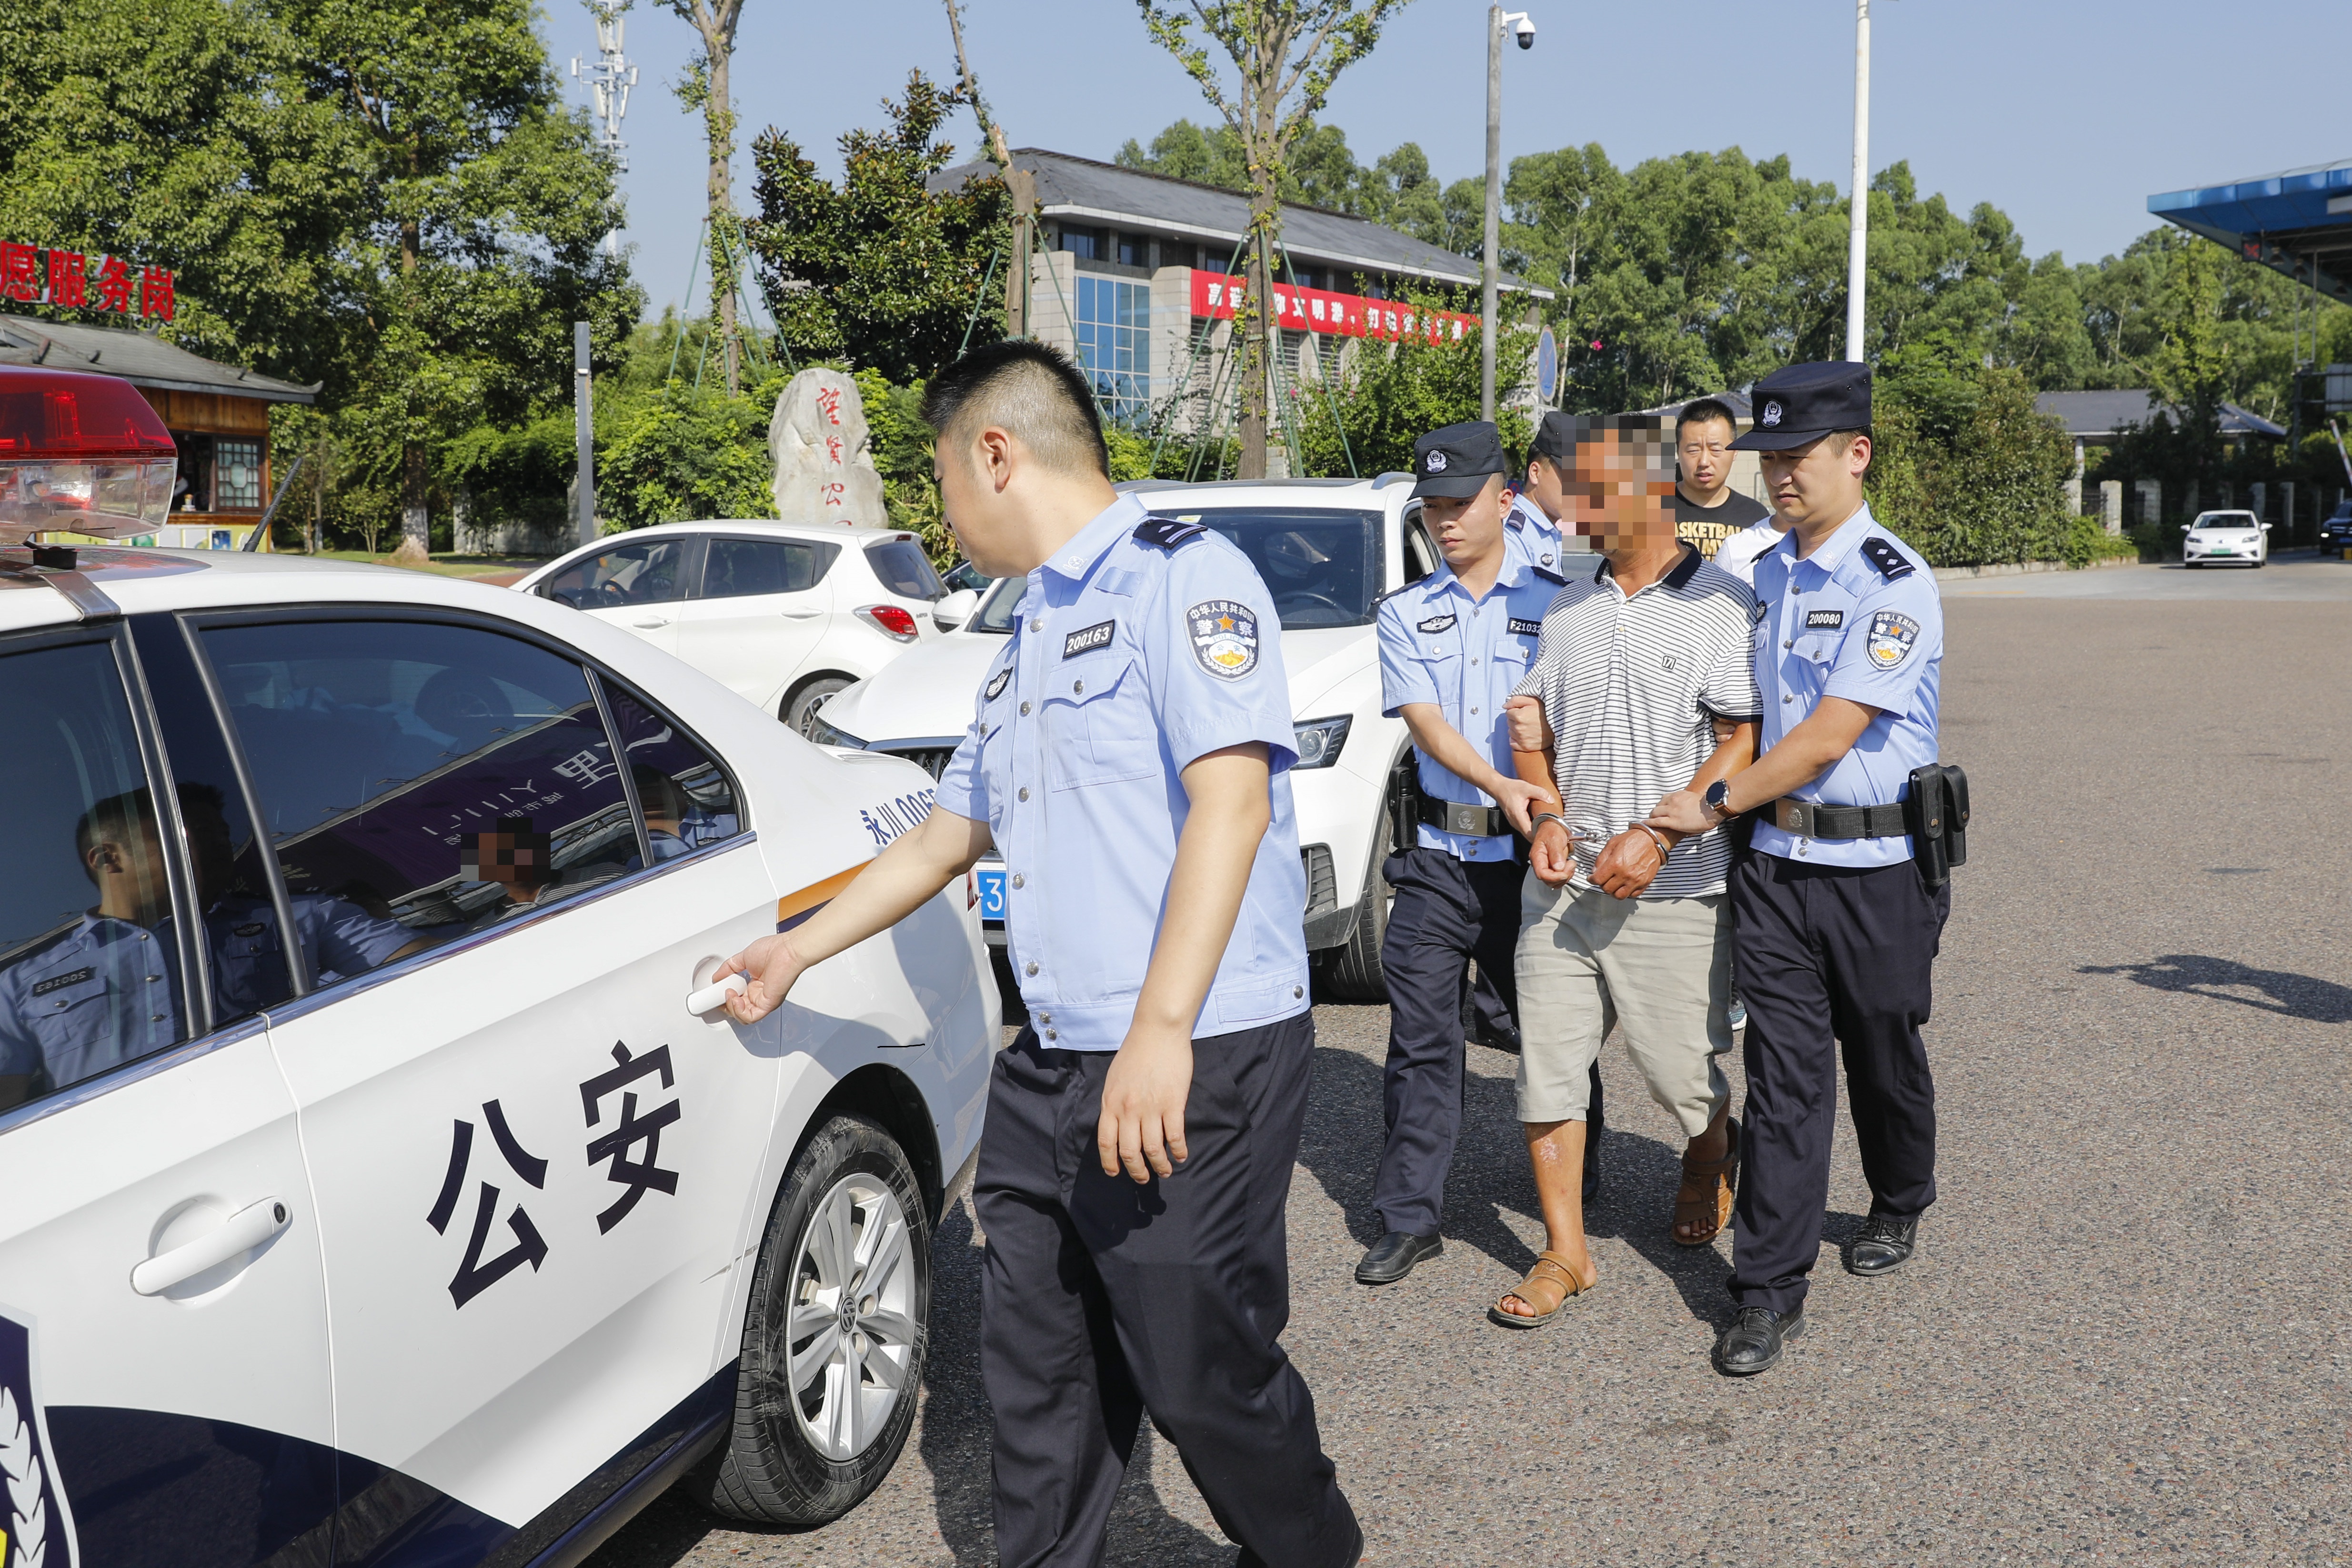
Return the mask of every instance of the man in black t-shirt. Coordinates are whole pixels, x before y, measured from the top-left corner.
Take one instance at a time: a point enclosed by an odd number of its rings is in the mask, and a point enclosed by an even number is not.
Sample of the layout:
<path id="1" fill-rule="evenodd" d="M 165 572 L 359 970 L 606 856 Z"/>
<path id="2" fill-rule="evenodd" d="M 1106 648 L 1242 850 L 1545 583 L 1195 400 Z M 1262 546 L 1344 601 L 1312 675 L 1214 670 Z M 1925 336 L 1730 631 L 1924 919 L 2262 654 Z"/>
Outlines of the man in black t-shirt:
<path id="1" fill-rule="evenodd" d="M 1677 417 L 1676 440 L 1679 466 L 1675 512 L 1678 537 L 1695 545 L 1705 558 L 1713 560 L 1722 541 L 1769 517 L 1769 510 L 1752 499 L 1734 493 L 1728 486 L 1732 456 L 1729 446 L 1737 432 L 1733 415 L 1726 405 L 1710 397 L 1688 403 Z"/>

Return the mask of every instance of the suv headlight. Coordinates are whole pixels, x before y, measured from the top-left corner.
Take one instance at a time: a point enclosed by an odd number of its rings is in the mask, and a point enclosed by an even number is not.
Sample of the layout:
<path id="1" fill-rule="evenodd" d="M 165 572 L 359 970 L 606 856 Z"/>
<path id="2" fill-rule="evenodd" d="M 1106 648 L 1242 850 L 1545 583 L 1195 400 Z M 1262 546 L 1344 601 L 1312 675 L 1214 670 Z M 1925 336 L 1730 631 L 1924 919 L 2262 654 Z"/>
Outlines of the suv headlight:
<path id="1" fill-rule="evenodd" d="M 1352 716 L 1345 715 L 1295 722 L 1295 745 L 1297 760 L 1293 766 L 1297 769 L 1324 768 L 1332 765 L 1339 756 L 1352 722 Z"/>

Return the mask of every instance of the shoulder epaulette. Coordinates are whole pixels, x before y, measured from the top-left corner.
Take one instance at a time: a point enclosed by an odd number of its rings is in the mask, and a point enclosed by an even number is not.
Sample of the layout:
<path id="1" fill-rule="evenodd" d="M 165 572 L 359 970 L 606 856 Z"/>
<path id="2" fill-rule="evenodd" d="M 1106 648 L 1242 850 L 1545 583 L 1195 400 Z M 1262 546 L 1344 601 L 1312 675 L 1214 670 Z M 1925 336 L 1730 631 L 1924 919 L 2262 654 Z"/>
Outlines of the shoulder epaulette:
<path id="1" fill-rule="evenodd" d="M 1886 581 L 1893 582 L 1914 574 L 1916 568 L 1886 539 L 1873 536 L 1864 540 L 1860 546 L 1861 552 Z"/>
<path id="2" fill-rule="evenodd" d="M 1565 586 L 1568 581 L 1564 576 L 1551 569 L 1538 564 L 1530 563 L 1530 571 L 1533 575 L 1559 586 Z"/>
<path id="3" fill-rule="evenodd" d="M 1186 522 L 1166 518 L 1150 517 L 1133 531 L 1133 537 L 1141 542 L 1171 551 L 1208 532 L 1206 526 L 1197 522 Z"/>
<path id="4" fill-rule="evenodd" d="M 1428 579 L 1424 578 L 1409 583 L 1381 593 L 1373 599 L 1372 604 L 1376 607 L 1387 600 L 1419 585 Z"/>

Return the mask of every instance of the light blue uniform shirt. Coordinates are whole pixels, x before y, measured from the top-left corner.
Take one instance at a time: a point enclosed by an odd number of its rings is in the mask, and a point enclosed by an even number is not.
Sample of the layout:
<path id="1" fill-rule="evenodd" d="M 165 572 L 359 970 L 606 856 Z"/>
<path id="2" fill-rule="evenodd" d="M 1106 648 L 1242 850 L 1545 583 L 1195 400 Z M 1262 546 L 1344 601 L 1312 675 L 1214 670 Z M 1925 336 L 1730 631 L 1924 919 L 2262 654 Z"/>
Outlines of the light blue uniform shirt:
<path id="1" fill-rule="evenodd" d="M 1061 1049 L 1114 1051 L 1123 1043 L 1158 934 L 1177 845 L 1189 809 L 1181 770 L 1209 752 L 1257 741 L 1269 753 L 1272 822 L 1258 848 L 1237 921 L 1193 1031 L 1197 1038 L 1266 1025 L 1307 1010 L 1307 965 L 1301 914 L 1307 896 L 1287 771 L 1297 757 L 1277 614 L 1255 569 L 1237 546 L 1202 527 L 1152 520 L 1147 529 L 1166 543 L 1137 537 L 1151 516 L 1138 499 L 1122 496 L 1027 577 L 1009 645 L 993 663 L 978 696 L 974 721 L 938 781 L 937 805 L 989 826 L 1006 867 L 1008 952 L 1041 1044 Z"/>
<path id="2" fill-rule="evenodd" d="M 1753 584 L 1762 611 L 1755 634 L 1755 673 L 1763 701 L 1762 744 L 1769 751 L 1829 696 L 1880 709 L 1846 755 L 1816 779 L 1792 792 L 1794 799 L 1845 805 L 1885 804 L 1907 798 L 1910 771 L 1938 761 L 1937 721 L 1943 630 L 1939 595 L 1930 569 L 1915 551 L 1874 521 L 1865 505 L 1807 558 L 1798 560 L 1793 531 L 1756 561 Z M 1750 841 L 1757 851 L 1822 865 L 1867 868 L 1906 861 L 1913 856 L 1909 836 L 1832 840 L 1802 838 L 1759 820 Z"/>
<path id="3" fill-rule="evenodd" d="M 1523 494 L 1514 496 L 1505 520 L 1507 550 L 1529 564 L 1551 573 L 1559 574 L 1561 556 L 1568 550 L 1558 524 L 1549 519 L 1538 506 Z"/>
<path id="4" fill-rule="evenodd" d="M 1442 564 L 1433 574 L 1383 597 L 1376 619 L 1385 715 L 1395 718 L 1408 703 L 1436 703 L 1449 724 L 1508 777 L 1514 769 L 1503 705 L 1528 673 L 1540 639 L 1544 613 L 1564 584 L 1559 575 L 1507 549 L 1503 567 L 1484 599 L 1475 599 L 1451 569 Z M 1516 841 L 1510 834 L 1490 837 L 1449 833 L 1423 824 L 1418 826 L 1417 845 L 1444 850 L 1464 860 L 1512 859 Z M 1494 798 L 1416 750 L 1420 789 L 1433 798 L 1468 805 L 1494 805 Z"/>
<path id="5" fill-rule="evenodd" d="M 130 921 L 88 913 L 71 930 L 0 973 L 0 1076 L 41 1072 L 51 1089 L 62 1088 L 184 1039 L 177 942 L 169 917 L 150 931 Z M 233 895 L 215 903 L 205 916 L 215 1017 L 225 1023 L 286 999 L 291 988 L 273 906 L 265 900 Z M 341 898 L 296 894 L 289 901 L 316 985 L 374 968 L 417 934 Z"/>

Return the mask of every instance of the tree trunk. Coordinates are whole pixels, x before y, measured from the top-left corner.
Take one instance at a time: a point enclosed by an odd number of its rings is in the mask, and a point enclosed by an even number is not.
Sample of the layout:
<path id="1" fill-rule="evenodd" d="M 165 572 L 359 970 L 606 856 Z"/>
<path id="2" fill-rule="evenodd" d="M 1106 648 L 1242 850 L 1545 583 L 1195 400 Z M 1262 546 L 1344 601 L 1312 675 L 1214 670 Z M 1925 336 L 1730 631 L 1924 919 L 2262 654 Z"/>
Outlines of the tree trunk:
<path id="1" fill-rule="evenodd" d="M 1251 195 L 1251 242 L 1246 268 L 1240 416 L 1240 451 L 1237 478 L 1262 480 L 1268 473 L 1269 383 L 1271 379 L 1274 309 L 1271 249 L 1280 221 L 1278 175 L 1281 161 L 1271 80 L 1245 89 L 1249 163 L 1253 178 Z M 1269 75 L 1280 66 L 1278 52 L 1267 68 Z"/>
<path id="2" fill-rule="evenodd" d="M 709 142 L 708 191 L 711 237 L 712 294 L 720 335 L 725 382 L 730 396 L 740 392 L 740 349 L 736 289 L 737 266 L 740 253 L 740 237 L 731 197 L 732 112 L 729 89 L 733 10 L 729 7 L 722 26 L 705 32 L 709 94 L 705 105 Z"/>
<path id="3" fill-rule="evenodd" d="M 425 443 L 414 434 L 415 414 L 410 415 L 412 433 L 403 445 L 401 496 L 402 500 L 401 541 L 394 558 L 407 564 L 421 565 L 429 558 L 428 464 Z M 417 223 L 404 223 L 401 229 L 403 280 L 413 279 L 421 250 L 421 234 Z M 416 173 L 417 158 L 415 142 L 411 142 L 411 175 Z"/>

